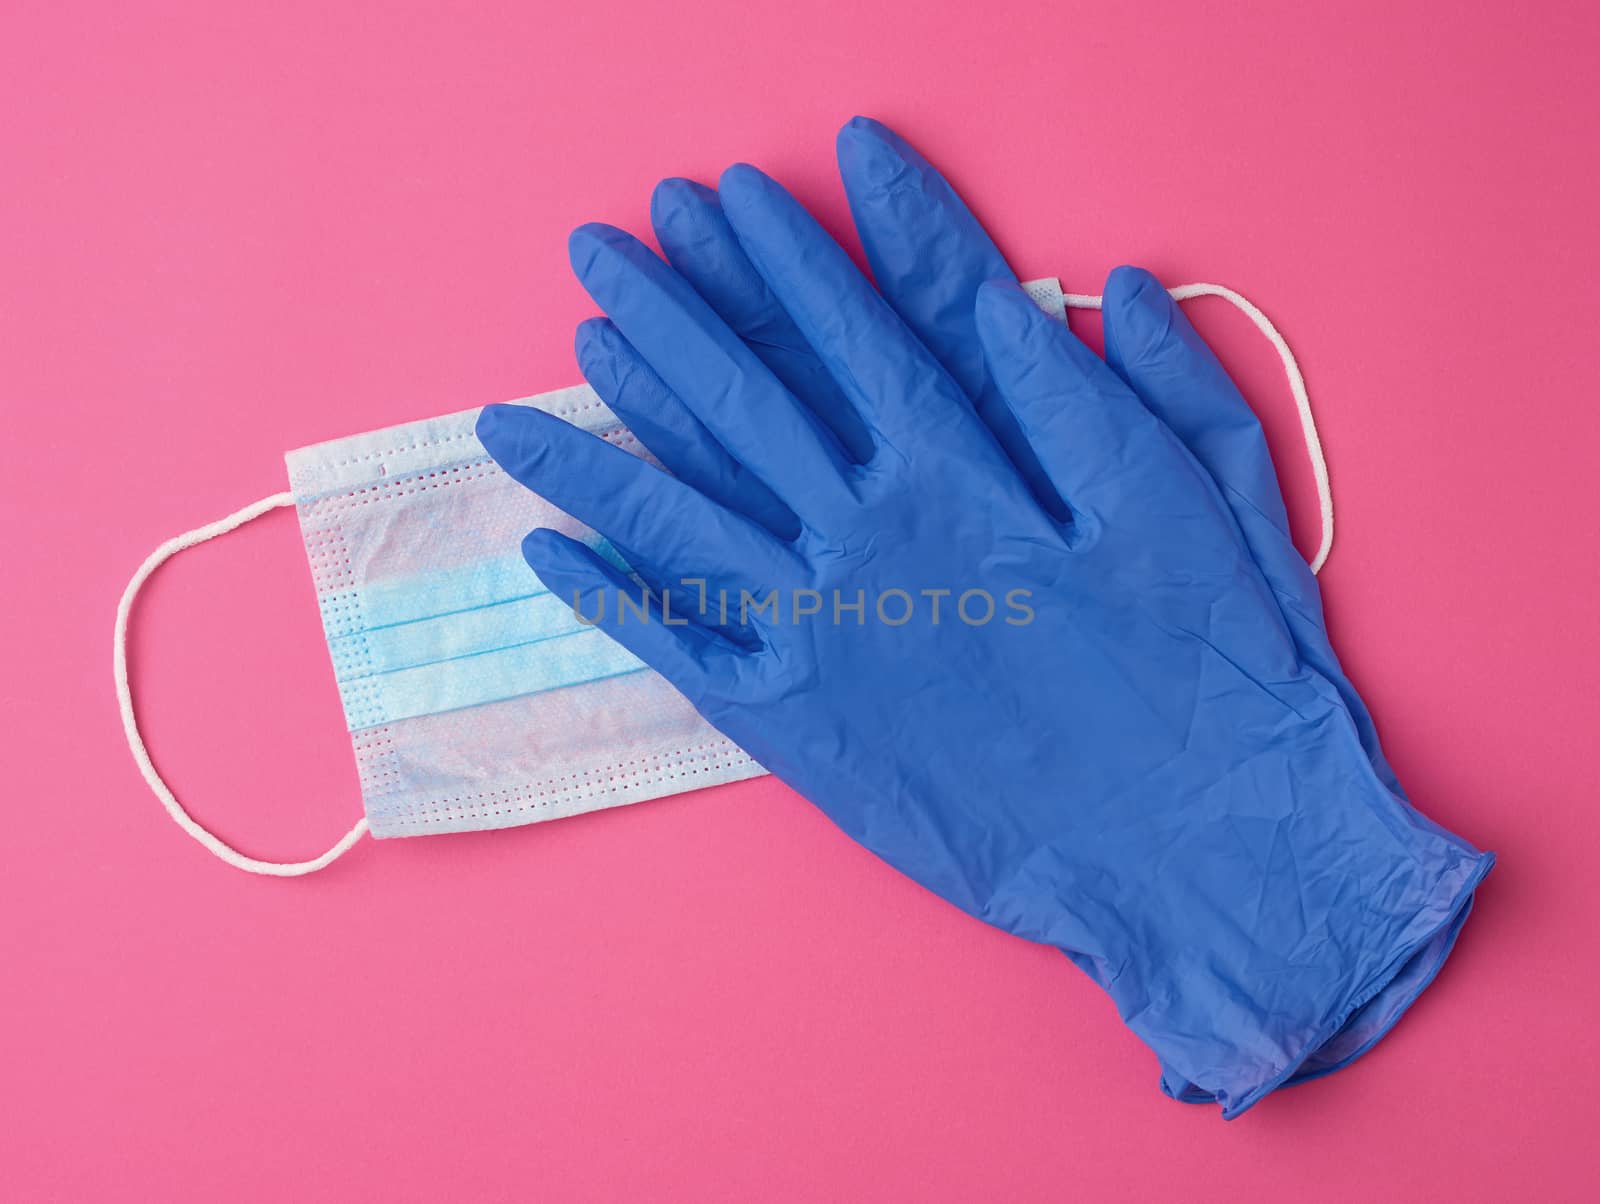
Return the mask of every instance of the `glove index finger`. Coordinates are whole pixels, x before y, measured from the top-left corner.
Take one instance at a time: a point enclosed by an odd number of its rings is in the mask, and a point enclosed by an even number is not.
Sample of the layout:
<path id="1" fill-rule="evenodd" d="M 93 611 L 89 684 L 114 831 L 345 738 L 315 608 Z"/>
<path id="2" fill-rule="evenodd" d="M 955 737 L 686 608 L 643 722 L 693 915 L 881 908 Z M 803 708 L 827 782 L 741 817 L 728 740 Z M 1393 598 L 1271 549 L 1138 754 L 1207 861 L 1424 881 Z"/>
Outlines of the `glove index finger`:
<path id="1" fill-rule="evenodd" d="M 755 167 L 739 163 L 723 173 L 719 188 L 723 207 L 747 254 L 874 435 L 903 450 L 920 441 L 929 427 L 945 428 L 971 407 L 955 382 L 832 238 L 782 186 Z"/>
<path id="2" fill-rule="evenodd" d="M 1018 281 L 991 238 L 951 185 L 915 148 L 881 122 L 857 115 L 840 130 L 836 142 L 839 169 L 854 222 L 878 289 L 969 396 L 977 399 L 989 379 L 975 327 L 974 304 L 979 287 L 988 280 Z"/>
<path id="3" fill-rule="evenodd" d="M 579 326 L 574 340 L 580 370 L 598 395 L 647 449 L 675 476 L 729 509 L 756 520 L 781 539 L 792 540 L 799 534 L 799 519 L 758 479 L 727 453 L 689 408 L 674 394 L 607 318 L 591 318 Z"/>
<path id="4" fill-rule="evenodd" d="M 651 218 L 658 242 L 669 263 L 693 286 L 802 404 L 829 429 L 851 461 L 862 464 L 874 451 L 870 432 L 746 254 L 724 212 L 715 191 L 688 179 L 665 179 L 658 184 L 651 197 Z"/>

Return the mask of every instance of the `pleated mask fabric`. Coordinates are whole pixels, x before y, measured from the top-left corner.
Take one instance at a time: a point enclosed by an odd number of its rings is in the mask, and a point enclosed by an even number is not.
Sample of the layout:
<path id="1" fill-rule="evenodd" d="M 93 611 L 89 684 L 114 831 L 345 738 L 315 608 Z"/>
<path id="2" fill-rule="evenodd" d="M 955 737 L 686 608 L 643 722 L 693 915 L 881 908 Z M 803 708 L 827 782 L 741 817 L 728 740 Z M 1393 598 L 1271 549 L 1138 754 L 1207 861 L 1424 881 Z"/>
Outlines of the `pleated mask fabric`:
<path id="1" fill-rule="evenodd" d="M 360 777 L 364 807 L 374 836 L 386 837 L 504 827 L 552 819 L 746 778 L 765 771 L 706 723 L 672 687 L 597 629 L 579 622 L 569 604 L 543 588 L 516 551 L 530 526 L 549 526 L 604 548 L 597 536 L 499 472 L 473 434 L 477 409 L 299 449 L 285 459 Z M 586 385 L 525 400 L 641 456 L 643 448 Z"/>

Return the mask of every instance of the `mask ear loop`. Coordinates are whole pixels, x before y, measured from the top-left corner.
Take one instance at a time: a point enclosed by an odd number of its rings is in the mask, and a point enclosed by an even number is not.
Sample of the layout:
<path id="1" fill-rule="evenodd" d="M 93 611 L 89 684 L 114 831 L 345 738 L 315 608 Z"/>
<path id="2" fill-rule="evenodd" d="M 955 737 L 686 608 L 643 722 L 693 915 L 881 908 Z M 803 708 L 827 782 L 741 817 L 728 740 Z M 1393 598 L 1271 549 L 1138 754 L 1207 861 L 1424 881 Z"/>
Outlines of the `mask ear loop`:
<path id="1" fill-rule="evenodd" d="M 134 759 L 144 779 L 175 823 L 217 858 L 238 869 L 257 874 L 280 877 L 295 877 L 321 870 L 348 851 L 368 831 L 368 821 L 364 814 L 334 846 L 312 860 L 284 863 L 259 860 L 243 855 L 202 826 L 186 812 L 154 766 L 138 727 L 128 677 L 126 644 L 130 613 L 137 594 L 154 570 L 176 553 L 226 533 L 274 509 L 295 504 L 292 492 L 282 492 L 262 499 L 219 520 L 167 540 L 152 552 L 133 576 L 119 601 L 114 630 L 114 675 L 124 732 Z"/>
<path id="2" fill-rule="evenodd" d="M 1246 315 L 1275 348 L 1282 363 L 1296 406 L 1304 442 L 1312 468 L 1318 499 L 1321 524 L 1321 538 L 1317 553 L 1308 561 L 1312 574 L 1319 573 L 1331 553 L 1334 533 L 1334 517 L 1328 469 L 1305 383 L 1297 362 L 1285 339 L 1261 310 L 1241 294 L 1224 286 L 1206 283 L 1192 283 L 1168 289 L 1173 299 L 1180 302 L 1203 296 L 1214 296 L 1226 300 Z M 1064 294 L 1064 303 L 1069 308 L 1098 310 L 1102 308 L 1103 296 L 1088 294 Z"/>
<path id="3" fill-rule="evenodd" d="M 127 628 L 133 603 L 141 587 L 158 566 L 178 552 L 228 532 L 272 510 L 295 504 L 292 492 L 270 495 L 221 519 L 168 540 L 151 553 L 131 579 L 119 602 L 114 633 L 114 676 L 125 736 L 142 776 L 175 823 L 219 859 L 236 868 L 256 874 L 281 877 L 301 876 L 324 868 L 349 850 L 369 829 L 365 815 L 330 849 L 312 860 L 286 863 L 263 861 L 245 856 L 204 828 L 186 812 L 154 766 L 140 733 L 133 705 L 126 663 Z M 1321 541 L 1309 563 L 1312 573 L 1318 573 L 1330 556 L 1334 531 L 1334 515 L 1326 461 L 1302 373 L 1285 339 L 1261 310 L 1241 294 L 1225 286 L 1196 282 L 1167 290 L 1179 302 L 1212 295 L 1227 301 L 1246 315 L 1277 351 L 1294 399 L 1317 491 L 1321 524 Z M 1100 310 L 1104 299 L 1100 294 L 1062 294 L 1066 308 Z"/>

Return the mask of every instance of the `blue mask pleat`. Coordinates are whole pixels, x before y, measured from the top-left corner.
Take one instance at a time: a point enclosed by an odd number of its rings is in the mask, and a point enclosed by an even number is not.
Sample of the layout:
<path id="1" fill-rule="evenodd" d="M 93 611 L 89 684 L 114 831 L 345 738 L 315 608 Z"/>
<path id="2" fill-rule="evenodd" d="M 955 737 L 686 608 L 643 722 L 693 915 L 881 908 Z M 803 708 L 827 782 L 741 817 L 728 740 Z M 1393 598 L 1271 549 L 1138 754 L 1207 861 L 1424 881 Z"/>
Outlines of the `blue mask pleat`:
<path id="1" fill-rule="evenodd" d="M 645 666 L 597 628 L 582 627 L 577 631 L 479 653 L 358 678 L 339 683 L 350 730 L 354 731 L 403 719 L 419 717 L 590 682 L 643 670 Z"/>
<path id="2" fill-rule="evenodd" d="M 363 629 L 328 639 L 350 731 L 386 723 L 594 681 L 641 669 L 643 664 L 594 629 L 579 622 L 569 605 L 546 590 L 519 557 L 506 557 L 369 584 L 365 590 Z M 624 571 L 629 566 L 610 544 L 603 541 L 599 552 Z"/>
<path id="3" fill-rule="evenodd" d="M 586 630 L 569 608 L 548 591 L 481 607 L 374 628 L 329 640 L 341 682 L 479 654 L 534 641 L 549 639 Z"/>
<path id="4" fill-rule="evenodd" d="M 365 622 L 368 630 L 445 616 L 546 592 L 520 556 L 515 554 L 452 568 L 417 574 L 399 579 L 367 582 L 364 590 Z"/>

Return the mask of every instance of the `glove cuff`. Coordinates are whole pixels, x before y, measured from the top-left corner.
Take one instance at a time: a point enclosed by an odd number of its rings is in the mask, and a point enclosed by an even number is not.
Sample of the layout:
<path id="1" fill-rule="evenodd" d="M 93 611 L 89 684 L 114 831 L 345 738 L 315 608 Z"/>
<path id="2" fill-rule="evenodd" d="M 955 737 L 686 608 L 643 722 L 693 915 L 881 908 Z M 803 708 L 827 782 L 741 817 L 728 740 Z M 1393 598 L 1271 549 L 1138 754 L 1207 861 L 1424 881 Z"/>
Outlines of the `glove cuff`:
<path id="1" fill-rule="evenodd" d="M 1375 1046 L 1434 979 L 1453 948 L 1471 908 L 1477 886 L 1495 863 L 1494 854 L 1478 851 L 1457 838 L 1437 830 L 1457 851 L 1418 918 L 1425 924 L 1420 935 L 1402 943 L 1384 967 L 1334 1012 L 1334 1019 L 1313 1034 L 1280 1070 L 1237 1092 L 1208 1090 L 1163 1066 L 1162 1089 L 1182 1102 L 1217 1102 L 1223 1105 L 1223 1119 L 1234 1119 L 1277 1088 L 1321 1077 L 1347 1066 Z"/>

